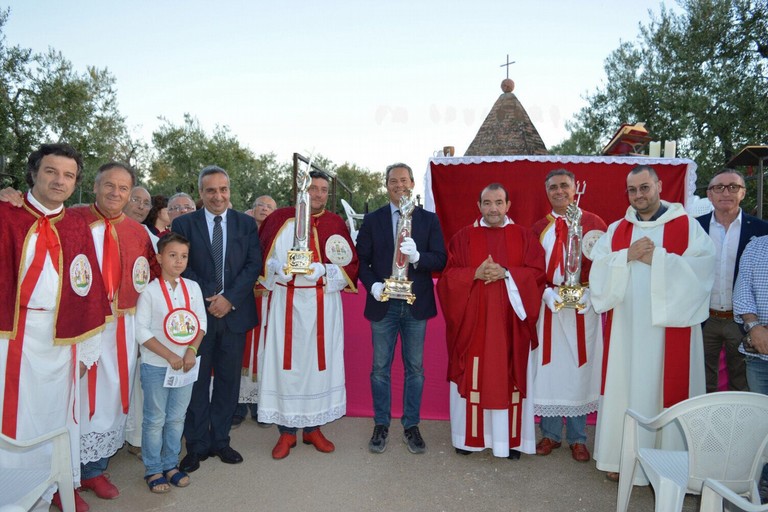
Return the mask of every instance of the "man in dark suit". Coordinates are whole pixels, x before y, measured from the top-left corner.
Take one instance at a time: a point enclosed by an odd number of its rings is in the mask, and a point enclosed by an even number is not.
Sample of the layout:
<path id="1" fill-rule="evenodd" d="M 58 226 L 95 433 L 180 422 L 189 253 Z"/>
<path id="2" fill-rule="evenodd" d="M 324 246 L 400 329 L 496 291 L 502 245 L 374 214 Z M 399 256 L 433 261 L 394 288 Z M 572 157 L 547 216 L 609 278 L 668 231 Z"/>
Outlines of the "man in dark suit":
<path id="1" fill-rule="evenodd" d="M 716 255 L 715 280 L 710 299 L 710 316 L 702 328 L 705 356 L 706 389 L 708 393 L 717 391 L 721 349 L 725 348 L 729 385 L 729 390 L 748 391 L 745 358 L 738 350 L 742 334 L 738 325 L 734 322 L 732 302 L 733 290 L 739 268 L 739 261 L 746 246 L 751 239 L 768 234 L 768 223 L 742 212 L 739 205 L 745 196 L 745 180 L 741 173 L 732 169 L 723 169 L 714 175 L 708 186 L 707 195 L 714 207 L 714 211 L 696 218 L 713 240 L 717 249 Z"/>
<path id="2" fill-rule="evenodd" d="M 404 300 L 391 298 L 383 303 L 381 299 L 385 279 L 391 276 L 395 249 L 395 231 L 399 217 L 399 199 L 414 186 L 413 172 L 407 164 L 395 163 L 386 169 L 386 184 L 390 203 L 365 217 L 359 232 L 356 245 L 360 264 L 359 277 L 368 293 L 364 315 L 371 323 L 373 347 L 373 365 L 371 376 L 375 428 L 368 447 L 371 452 L 380 453 L 385 451 L 391 415 L 391 366 L 398 334 L 401 338 L 401 348 L 405 372 L 404 393 L 404 409 L 401 421 L 404 428 L 404 440 L 411 453 L 424 453 L 426 446 L 419 431 L 420 407 L 424 380 L 423 363 L 423 350 L 427 319 L 437 315 L 431 272 L 443 270 L 447 259 L 443 236 L 437 216 L 418 207 L 412 211 L 412 237 L 405 237 L 400 246 L 401 253 L 408 258 L 408 279 L 413 282 L 412 290 L 417 298 L 411 306 Z"/>
<path id="3" fill-rule="evenodd" d="M 184 426 L 187 453 L 180 465 L 181 471 L 190 472 L 199 468 L 199 463 L 211 456 L 218 456 L 223 462 L 232 464 L 242 462 L 242 456 L 229 445 L 229 435 L 233 415 L 237 405 L 242 361 L 246 332 L 258 324 L 253 288 L 262 268 L 261 252 L 256 226 L 251 217 L 229 208 L 230 198 L 229 177 L 225 170 L 215 166 L 210 166 L 201 170 L 197 187 L 205 208 L 174 219 L 171 230 L 185 236 L 191 243 L 188 267 L 183 276 L 198 283 L 207 302 L 208 330 L 199 348 L 200 364 L 199 377 L 194 386 Z M 209 391 L 212 370 L 215 376 L 212 395 Z"/>

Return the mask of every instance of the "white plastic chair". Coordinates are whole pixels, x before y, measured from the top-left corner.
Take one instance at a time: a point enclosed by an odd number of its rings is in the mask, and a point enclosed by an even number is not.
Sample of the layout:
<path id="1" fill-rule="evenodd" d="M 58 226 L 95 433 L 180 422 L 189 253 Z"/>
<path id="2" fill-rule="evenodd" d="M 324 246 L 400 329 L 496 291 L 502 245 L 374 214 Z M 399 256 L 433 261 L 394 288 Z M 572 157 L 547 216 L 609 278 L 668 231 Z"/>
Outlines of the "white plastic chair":
<path id="1" fill-rule="evenodd" d="M 757 496 L 757 479 L 765 460 L 765 452 L 768 441 L 768 395 L 748 392 L 718 392 L 691 398 L 677 404 L 653 418 L 647 418 L 628 408 L 625 415 L 617 505 L 617 512 L 625 512 L 628 506 L 635 474 L 639 465 L 644 470 L 655 492 L 655 511 L 681 511 L 685 492 L 699 494 L 706 478 L 714 478 L 738 494 Z M 679 423 L 686 442 L 688 451 L 674 451 L 639 447 L 638 427 L 656 431 L 675 421 Z"/>
<path id="2" fill-rule="evenodd" d="M 50 486 L 57 483 L 62 501 L 63 512 L 75 512 L 74 494 L 69 435 L 67 428 L 63 427 L 54 431 L 30 440 L 21 441 L 12 439 L 0 433 L 0 449 L 8 452 L 23 453 L 47 443 L 52 444 L 52 452 L 50 469 L 32 469 L 0 468 L 0 507 L 12 505 L 17 505 L 29 510 Z"/>
<path id="3" fill-rule="evenodd" d="M 365 215 L 356 213 L 349 203 L 343 199 L 339 199 L 345 211 L 347 218 L 347 222 L 352 240 L 355 244 L 358 232 L 356 226 L 356 221 L 363 219 Z"/>
<path id="4" fill-rule="evenodd" d="M 755 502 L 751 502 L 745 498 L 737 494 L 721 483 L 712 479 L 706 479 L 704 484 L 701 496 L 701 503 L 700 512 L 722 512 L 724 500 L 734 505 L 744 512 L 768 512 L 768 504 L 763 505 L 759 504 L 759 496 Z"/>

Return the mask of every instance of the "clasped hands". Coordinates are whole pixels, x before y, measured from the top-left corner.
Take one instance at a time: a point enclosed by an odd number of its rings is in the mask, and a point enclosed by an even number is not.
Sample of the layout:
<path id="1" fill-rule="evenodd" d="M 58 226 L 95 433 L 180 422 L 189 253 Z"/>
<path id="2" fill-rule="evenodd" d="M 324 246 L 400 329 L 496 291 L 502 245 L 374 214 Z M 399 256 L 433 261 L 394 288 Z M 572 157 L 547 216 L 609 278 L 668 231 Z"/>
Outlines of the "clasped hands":
<path id="1" fill-rule="evenodd" d="M 221 294 L 215 295 L 204 299 L 209 303 L 207 310 L 211 315 L 217 318 L 222 318 L 233 309 L 232 303 Z"/>
<path id="2" fill-rule="evenodd" d="M 651 265 L 653 256 L 653 252 L 655 248 L 655 244 L 647 237 L 642 237 L 631 244 L 628 250 L 627 257 L 627 262 L 638 261 Z"/>
<path id="3" fill-rule="evenodd" d="M 493 257 L 489 255 L 480 265 L 476 270 L 474 278 L 480 280 L 484 281 L 485 284 L 504 279 L 506 275 L 506 270 L 504 267 L 493 261 Z"/>

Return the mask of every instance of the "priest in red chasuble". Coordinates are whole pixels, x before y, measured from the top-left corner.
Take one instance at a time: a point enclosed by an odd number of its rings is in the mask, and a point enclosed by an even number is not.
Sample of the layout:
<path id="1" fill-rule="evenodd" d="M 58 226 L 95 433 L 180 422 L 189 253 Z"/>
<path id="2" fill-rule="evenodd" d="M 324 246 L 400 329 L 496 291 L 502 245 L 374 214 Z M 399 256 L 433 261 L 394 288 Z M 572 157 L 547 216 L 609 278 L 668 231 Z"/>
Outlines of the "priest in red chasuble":
<path id="1" fill-rule="evenodd" d="M 450 383 L 450 414 L 453 445 L 461 455 L 491 447 L 494 455 L 500 457 L 519 458 L 520 452 L 535 453 L 535 437 L 532 401 L 527 399 L 532 380 L 530 350 L 537 348 L 536 325 L 545 281 L 544 250 L 530 230 L 516 225 L 505 215 L 511 205 L 506 189 L 495 183 L 487 186 L 481 193 L 478 205 L 483 218 L 456 233 L 450 242 L 448 261 L 437 288 L 446 321 L 449 362 L 448 375 Z"/>

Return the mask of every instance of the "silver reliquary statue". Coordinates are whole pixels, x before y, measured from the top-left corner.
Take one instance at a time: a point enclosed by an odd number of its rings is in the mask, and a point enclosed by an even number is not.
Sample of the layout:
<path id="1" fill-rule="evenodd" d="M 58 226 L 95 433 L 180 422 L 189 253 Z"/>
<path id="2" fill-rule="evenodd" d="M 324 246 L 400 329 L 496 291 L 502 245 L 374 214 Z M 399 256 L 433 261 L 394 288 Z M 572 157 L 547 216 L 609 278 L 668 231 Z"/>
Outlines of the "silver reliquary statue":
<path id="1" fill-rule="evenodd" d="M 312 164 L 312 156 L 304 170 L 298 169 L 296 179 L 297 189 L 295 205 L 295 226 L 294 245 L 287 255 L 287 260 L 284 270 L 287 274 L 307 274 L 311 273 L 310 265 L 312 261 L 312 252 L 309 248 L 309 235 L 311 211 L 308 190 L 311 183 L 310 173 Z"/>
<path id="2" fill-rule="evenodd" d="M 556 311 L 562 308 L 584 309 L 585 305 L 580 303 L 585 289 L 581 284 L 582 246 L 582 240 L 581 211 L 575 202 L 568 205 L 564 218 L 568 227 L 568 232 L 567 236 L 564 274 L 564 283 L 560 285 L 558 293 L 563 302 L 555 304 Z"/>
<path id="3" fill-rule="evenodd" d="M 381 301 L 386 301 L 392 298 L 406 300 L 408 304 L 413 304 L 416 298 L 412 290 L 412 281 L 408 280 L 408 268 L 409 262 L 407 256 L 401 253 L 400 246 L 405 237 L 411 237 L 412 227 L 412 222 L 411 218 L 415 205 L 414 201 L 411 196 L 411 191 L 409 191 L 400 198 L 399 206 L 400 216 L 396 229 L 395 246 L 392 268 L 392 273 L 391 277 L 385 280 L 385 286 L 381 296 Z"/>

